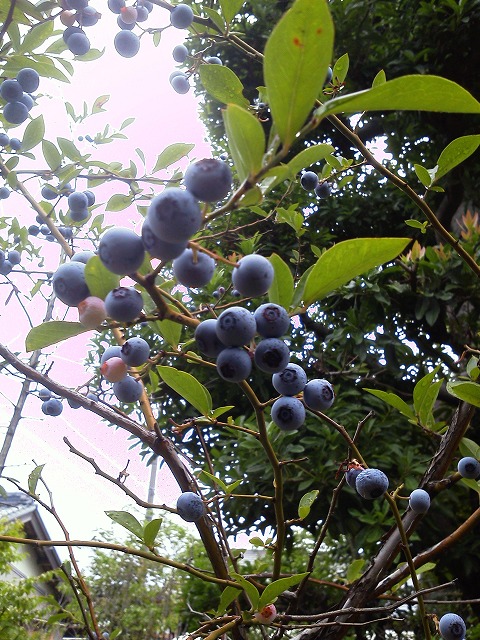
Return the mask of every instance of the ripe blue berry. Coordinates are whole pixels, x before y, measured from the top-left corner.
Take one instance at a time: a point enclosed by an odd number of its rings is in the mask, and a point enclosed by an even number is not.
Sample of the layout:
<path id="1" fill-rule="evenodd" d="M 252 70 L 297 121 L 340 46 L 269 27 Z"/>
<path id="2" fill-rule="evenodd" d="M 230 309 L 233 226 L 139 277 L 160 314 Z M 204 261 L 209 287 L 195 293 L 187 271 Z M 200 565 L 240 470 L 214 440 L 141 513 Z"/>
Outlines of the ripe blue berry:
<path id="1" fill-rule="evenodd" d="M 39 84 L 39 75 L 37 71 L 32 68 L 24 67 L 26 68 L 21 69 L 17 75 L 17 80 L 20 84 L 24 92 L 32 93 L 38 90 Z"/>
<path id="2" fill-rule="evenodd" d="M 79 11 L 76 15 L 79 22 L 83 27 L 87 27 L 95 25 L 98 21 L 101 16 L 94 8 L 90 6 L 86 6 L 83 10 Z"/>
<path id="3" fill-rule="evenodd" d="M 90 258 L 94 257 L 95 255 L 96 254 L 92 251 L 86 250 L 82 251 L 78 251 L 72 256 L 71 261 L 80 262 L 86 264 Z"/>
<path id="4" fill-rule="evenodd" d="M 34 236 L 38 236 L 38 235 L 40 232 L 40 228 L 36 225 L 30 225 L 28 228 L 28 234 Z"/>
<path id="5" fill-rule="evenodd" d="M 356 489 L 356 479 L 359 474 L 363 471 L 363 468 L 352 468 L 347 470 L 345 474 L 345 479 L 347 483 L 351 488 Z"/>
<path id="6" fill-rule="evenodd" d="M 212 158 L 206 158 L 189 165 L 184 176 L 184 182 L 187 190 L 191 192 L 194 197 L 203 202 L 216 202 L 223 199 L 230 191 L 232 183 L 232 176 L 230 168 L 228 164 L 218 159 Z"/>
<path id="7" fill-rule="evenodd" d="M 173 272 L 178 282 L 183 285 L 190 288 L 197 288 L 206 285 L 212 279 L 215 267 L 215 262 L 212 257 L 204 253 L 187 248 L 183 252 L 180 256 L 173 261 Z"/>
<path id="8" fill-rule="evenodd" d="M 323 199 L 328 198 L 331 192 L 332 187 L 330 183 L 324 182 L 319 184 L 315 187 L 314 191 L 318 198 Z"/>
<path id="9" fill-rule="evenodd" d="M 319 182 L 318 176 L 315 172 L 311 171 L 306 171 L 301 175 L 300 182 L 302 187 L 307 191 L 313 191 L 317 186 Z"/>
<path id="10" fill-rule="evenodd" d="M 88 190 L 83 191 L 83 192 L 87 199 L 87 207 L 92 207 L 95 202 L 95 195 L 92 191 Z"/>
<path id="11" fill-rule="evenodd" d="M 51 398 L 52 397 L 52 393 L 49 389 L 45 388 L 43 388 L 39 390 L 38 395 L 41 400 L 47 400 Z"/>
<path id="12" fill-rule="evenodd" d="M 254 360 L 256 365 L 260 370 L 271 374 L 283 371 L 289 362 L 290 356 L 290 350 L 284 341 L 277 338 L 266 338 L 257 344 L 254 354 Z"/>
<path id="13" fill-rule="evenodd" d="M 121 346 L 121 354 L 120 356 L 125 363 L 129 366 L 136 367 L 140 366 L 146 362 L 150 355 L 150 346 L 146 340 L 138 336 L 131 337 Z"/>
<path id="14" fill-rule="evenodd" d="M 417 514 L 423 514 L 427 512 L 430 506 L 430 497 L 426 490 L 420 489 L 416 489 L 411 492 L 409 499 L 409 505 L 413 512 Z"/>
<path id="15" fill-rule="evenodd" d="M 104 362 L 110 358 L 115 357 L 121 357 L 121 346 L 117 345 L 112 345 L 108 347 L 107 347 L 103 353 L 100 361 L 102 365 Z"/>
<path id="16" fill-rule="evenodd" d="M 476 458 L 470 457 L 465 457 L 460 459 L 457 467 L 458 471 L 463 478 L 470 479 L 476 479 L 480 478 L 480 462 Z"/>
<path id="17" fill-rule="evenodd" d="M 382 495 L 387 490 L 389 483 L 387 476 L 380 469 L 365 469 L 356 477 L 356 490 L 364 499 L 374 499 Z"/>
<path id="18" fill-rule="evenodd" d="M 18 138 L 11 138 L 10 141 L 10 146 L 13 151 L 18 151 L 21 149 L 22 143 Z"/>
<path id="19" fill-rule="evenodd" d="M 182 519 L 188 522 L 196 522 L 205 514 L 205 508 L 203 502 L 200 496 L 192 492 L 184 492 L 178 498 L 176 507 L 178 513 Z"/>
<path id="20" fill-rule="evenodd" d="M 211 318 L 203 321 L 196 327 L 194 335 L 199 350 L 202 354 L 215 359 L 224 348 L 225 350 L 225 346 L 218 337 L 216 331 L 217 319 Z"/>
<path id="21" fill-rule="evenodd" d="M 207 56 L 204 60 L 207 64 L 211 64 L 222 65 L 223 67 L 223 63 L 219 57 L 215 56 Z"/>
<path id="22" fill-rule="evenodd" d="M 122 57 L 129 58 L 134 57 L 138 52 L 140 48 L 140 38 L 136 34 L 131 31 L 126 29 L 123 29 L 115 35 L 114 42 L 114 46 L 116 50 Z"/>
<path id="23" fill-rule="evenodd" d="M 274 423 L 283 431 L 292 431 L 298 429 L 304 424 L 305 418 L 305 409 L 301 401 L 293 397 L 284 396 L 279 398 L 273 403 L 271 411 L 271 416 Z"/>
<path id="24" fill-rule="evenodd" d="M 71 34 L 68 38 L 66 43 L 69 50 L 75 55 L 81 56 L 86 54 L 90 49 L 90 42 L 88 38 L 84 32 L 80 31 Z"/>
<path id="25" fill-rule="evenodd" d="M 131 376 L 128 375 L 121 380 L 113 384 L 113 393 L 120 402 L 129 403 L 137 402 L 140 398 L 143 392 L 143 386 L 141 382 Z"/>
<path id="26" fill-rule="evenodd" d="M 52 281 L 54 293 L 63 303 L 69 306 L 77 306 L 81 301 L 91 295 L 85 280 L 85 264 L 74 261 L 60 265 L 54 274 Z"/>
<path id="27" fill-rule="evenodd" d="M 22 97 L 23 93 L 23 89 L 19 82 L 15 79 L 5 79 L 0 86 L 0 97 L 4 99 L 7 102 L 11 102 L 18 101 Z"/>
<path id="28" fill-rule="evenodd" d="M 42 403 L 41 408 L 42 412 L 46 415 L 53 416 L 57 416 L 61 414 L 63 410 L 63 404 L 59 399 L 55 398 L 51 398 L 46 400 Z"/>
<path id="29" fill-rule="evenodd" d="M 104 266 L 110 271 L 118 275 L 126 275 L 135 272 L 142 264 L 145 256 L 145 252 L 142 240 L 139 236 L 129 229 L 123 228 L 112 228 L 105 232 L 101 238 L 98 249 L 98 254 Z"/>
<path id="30" fill-rule="evenodd" d="M 466 630 L 466 626 L 464 620 L 458 615 L 454 613 L 447 613 L 440 618 L 439 625 L 439 630 L 441 635 L 444 640 L 462 640 L 465 638 Z"/>
<path id="31" fill-rule="evenodd" d="M 196 199 L 188 191 L 175 187 L 165 190 L 153 198 L 148 208 L 147 219 L 153 233 L 163 241 L 175 244 L 186 242 L 199 230 L 202 222 L 202 213 Z"/>
<path id="32" fill-rule="evenodd" d="M 250 254 L 245 256 L 238 262 L 238 266 L 233 269 L 232 276 L 233 287 L 243 295 L 249 297 L 255 297 L 263 295 L 267 292 L 273 282 L 274 272 L 273 267 L 267 258 L 257 254 Z"/>
<path id="33" fill-rule="evenodd" d="M 249 353 L 241 347 L 227 347 L 221 351 L 217 358 L 216 367 L 220 377 L 229 382 L 240 382 L 246 379 L 251 374 L 252 362 Z"/>
<path id="34" fill-rule="evenodd" d="M 11 192 L 9 188 L 4 186 L 2 187 L 0 187 L 0 199 L 6 199 L 10 196 Z"/>
<path id="35" fill-rule="evenodd" d="M 13 269 L 13 265 L 6 259 L 0 264 L 0 274 L 5 276 L 9 274 Z"/>
<path id="36" fill-rule="evenodd" d="M 282 372 L 276 373 L 272 376 L 272 384 L 278 393 L 287 396 L 294 396 L 302 391 L 305 387 L 307 383 L 307 376 L 304 370 L 298 365 L 293 363 L 289 363 Z"/>
<path id="37" fill-rule="evenodd" d="M 151 256 L 159 259 L 165 262 L 172 260 L 180 256 L 187 247 L 187 240 L 176 244 L 164 241 L 156 236 L 153 232 L 147 218 L 142 225 L 141 235 L 144 246 Z"/>
<path id="38" fill-rule="evenodd" d="M 186 59 L 188 55 L 188 50 L 186 46 L 182 44 L 175 46 L 172 52 L 173 59 L 178 63 L 183 63 Z"/>
<path id="39" fill-rule="evenodd" d="M 68 203 L 69 207 L 72 212 L 78 212 L 84 210 L 87 206 L 88 201 L 86 196 L 83 192 L 75 191 L 68 196 Z"/>
<path id="40" fill-rule="evenodd" d="M 323 411 L 331 407 L 334 401 L 335 397 L 334 391 L 332 385 L 327 381 L 323 379 L 314 379 L 307 383 L 304 389 L 303 396 L 305 404 L 310 410 Z"/>
<path id="41" fill-rule="evenodd" d="M 121 9 L 125 6 L 125 0 L 108 0 L 108 1 L 107 5 L 110 11 L 114 13 L 119 14 L 121 13 Z"/>
<path id="42" fill-rule="evenodd" d="M 73 409 L 77 409 L 81 407 L 83 405 L 77 401 L 73 399 L 69 398 L 67 398 L 68 405 Z"/>
<path id="43" fill-rule="evenodd" d="M 48 185 L 47 184 L 42 187 L 41 192 L 42 197 L 46 200 L 54 200 L 58 197 L 58 193 L 54 190 Z"/>
<path id="44" fill-rule="evenodd" d="M 187 93 L 190 89 L 190 84 L 187 75 L 180 72 L 176 74 L 170 78 L 170 83 L 175 92 L 182 95 Z"/>
<path id="45" fill-rule="evenodd" d="M 243 307 L 234 306 L 224 310 L 217 319 L 216 327 L 217 335 L 221 342 L 227 346 L 232 347 L 237 347 L 248 344 L 252 339 L 256 332 L 256 325 L 254 317 L 252 313 Z"/>
<path id="46" fill-rule="evenodd" d="M 170 16 L 170 22 L 175 28 L 182 29 L 186 29 L 192 24 L 194 16 L 193 10 L 187 5 L 179 4 L 172 9 Z"/>
<path id="47" fill-rule="evenodd" d="M 265 338 L 278 338 L 287 333 L 290 326 L 290 318 L 286 310 L 280 305 L 273 303 L 266 303 L 261 305 L 255 310 L 254 315 L 256 322 L 258 333 Z"/>
<path id="48" fill-rule="evenodd" d="M 19 251 L 15 250 L 9 250 L 7 256 L 8 261 L 13 265 L 17 265 L 20 264 L 21 260 L 21 255 Z"/>
<path id="49" fill-rule="evenodd" d="M 9 136 L 5 133 L 0 133 L 0 146 L 5 147 L 7 147 L 10 143 L 11 142 Z"/>
<path id="50" fill-rule="evenodd" d="M 5 106 L 3 112 L 4 119 L 11 124 L 17 125 L 23 123 L 28 117 L 28 108 L 22 102 L 18 101 L 8 102 Z"/>
<path id="51" fill-rule="evenodd" d="M 105 299 L 105 306 L 109 317 L 120 322 L 130 322 L 136 319 L 140 313 L 143 307 L 143 300 L 140 292 L 133 287 L 117 287 L 108 293 Z"/>

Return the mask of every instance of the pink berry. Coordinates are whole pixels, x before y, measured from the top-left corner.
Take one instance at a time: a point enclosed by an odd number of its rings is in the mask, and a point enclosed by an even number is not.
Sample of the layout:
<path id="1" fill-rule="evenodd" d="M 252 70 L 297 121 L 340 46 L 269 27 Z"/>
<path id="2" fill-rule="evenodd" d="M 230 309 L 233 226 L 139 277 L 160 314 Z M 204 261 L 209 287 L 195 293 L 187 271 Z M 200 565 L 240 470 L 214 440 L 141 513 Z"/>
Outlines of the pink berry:
<path id="1" fill-rule="evenodd" d="M 100 298 L 93 296 L 89 296 L 78 304 L 79 320 L 81 324 L 90 329 L 94 329 L 100 325 L 107 317 L 104 301 Z"/>
<path id="2" fill-rule="evenodd" d="M 260 623 L 267 624 L 271 623 L 277 617 L 277 612 L 276 608 L 274 604 L 269 604 L 264 607 L 259 611 L 254 614 L 254 618 Z"/>
<path id="3" fill-rule="evenodd" d="M 102 364 L 100 369 L 103 377 L 110 382 L 118 382 L 124 379 L 127 375 L 127 366 L 121 358 L 117 357 L 112 357 L 107 360 Z"/>

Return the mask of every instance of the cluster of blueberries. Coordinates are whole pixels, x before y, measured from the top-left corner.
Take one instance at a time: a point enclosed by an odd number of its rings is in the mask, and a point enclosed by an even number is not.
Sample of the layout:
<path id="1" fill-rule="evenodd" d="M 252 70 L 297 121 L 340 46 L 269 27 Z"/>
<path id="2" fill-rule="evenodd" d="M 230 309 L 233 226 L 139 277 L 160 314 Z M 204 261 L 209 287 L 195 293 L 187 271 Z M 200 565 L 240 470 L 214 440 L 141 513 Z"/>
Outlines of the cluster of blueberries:
<path id="1" fill-rule="evenodd" d="M 325 181 L 320 181 L 318 174 L 313 171 L 306 171 L 301 175 L 300 182 L 304 190 L 309 191 L 314 191 L 317 197 L 321 199 L 328 198 L 331 193 L 332 186 L 329 182 Z"/>
<path id="2" fill-rule="evenodd" d="M 21 124 L 27 120 L 29 113 L 35 102 L 31 94 L 37 90 L 39 86 L 39 75 L 36 70 L 29 67 L 25 67 L 19 71 L 15 78 L 7 78 L 3 80 L 0 86 L 0 98 L 4 101 L 3 112 L 4 119 L 9 123 L 15 125 Z M 1 144 L 6 147 L 5 141 L 14 150 L 18 143 L 16 138 L 13 139 L 14 143 L 12 147 L 12 140 L 8 140 L 8 136 L 2 140 Z"/>
<path id="3" fill-rule="evenodd" d="M 129 373 L 129 368 L 142 366 L 148 359 L 150 355 L 150 347 L 147 341 L 138 336 L 134 336 L 125 341 L 121 346 L 117 345 L 108 347 L 102 355 L 100 371 L 103 377 L 108 381 L 112 383 L 112 390 L 114 395 L 120 402 L 129 403 L 137 402 L 140 398 L 143 392 L 143 387 L 140 381 L 134 376 Z"/>
<path id="4" fill-rule="evenodd" d="M 63 409 L 63 404 L 61 399 L 54 396 L 50 390 L 45 388 L 41 388 L 38 393 L 39 400 L 42 400 L 41 410 L 46 415 L 56 417 L 62 413 Z M 68 398 L 67 401 L 69 405 L 72 409 L 78 409 L 81 405 L 74 400 Z M 97 402 L 99 399 L 97 395 L 91 392 L 87 392 L 86 397 L 91 400 Z"/>
<path id="5" fill-rule="evenodd" d="M 0 146 L 6 149 L 8 148 L 12 151 L 20 151 L 22 143 L 21 140 L 15 137 L 9 138 L 8 134 L 4 133 L 0 133 Z"/>
<path id="6" fill-rule="evenodd" d="M 10 250 L 6 253 L 0 248 L 0 274 L 6 276 L 12 271 L 14 266 L 20 264 L 21 260 L 21 255 L 19 251 L 14 249 Z"/>

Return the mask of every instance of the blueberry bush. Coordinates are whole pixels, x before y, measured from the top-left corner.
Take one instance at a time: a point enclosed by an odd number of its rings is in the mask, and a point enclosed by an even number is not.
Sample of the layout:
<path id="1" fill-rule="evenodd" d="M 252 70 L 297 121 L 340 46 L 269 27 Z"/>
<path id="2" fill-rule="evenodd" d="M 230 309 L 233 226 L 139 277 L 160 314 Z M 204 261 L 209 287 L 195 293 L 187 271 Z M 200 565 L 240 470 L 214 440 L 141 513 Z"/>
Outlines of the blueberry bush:
<path id="1" fill-rule="evenodd" d="M 162 459 L 179 485 L 176 507 L 147 504 L 128 488 L 128 480 L 111 478 L 66 439 L 71 454 L 82 457 L 147 511 L 144 522 L 128 511 L 108 513 L 141 543 L 129 548 L 106 542 L 102 548 L 137 556 L 175 571 L 190 606 L 184 613 L 189 638 L 287 637 L 296 640 L 375 638 L 479 638 L 478 551 L 480 450 L 476 409 L 480 406 L 478 324 L 479 237 L 478 196 L 465 176 L 480 143 L 478 87 L 437 72 L 430 47 L 411 64 L 379 59 L 378 24 L 367 11 L 371 58 L 362 68 L 361 28 L 352 39 L 353 56 L 338 50 L 348 40 L 335 38 L 358 21 L 359 2 L 296 0 L 282 3 L 132 1 L 110 0 L 100 12 L 85 0 L 50 0 L 37 4 L 11 2 L 0 9 L 2 23 L 0 169 L 3 212 L 0 269 L 4 285 L 21 300 L 23 313 L 45 303 L 44 321 L 28 330 L 22 354 L 0 345 L 4 374 L 22 380 L 22 389 L 1 454 L 0 469 L 7 482 L 30 494 L 59 520 L 56 510 L 36 493 L 43 465 L 35 466 L 25 488 L 4 473 L 6 456 L 28 394 L 37 395 L 46 421 L 59 417 L 66 403 L 128 433 L 144 460 Z M 100 65 L 102 52 L 91 47 L 89 35 L 112 19 L 119 26 L 112 45 L 121 59 L 140 56 L 146 38 L 162 49 L 161 33 L 167 28 L 183 30 L 186 43 L 173 51 L 170 84 L 179 95 L 195 89 L 201 98 L 201 116 L 209 128 L 213 158 L 195 158 L 192 144 L 175 143 L 160 152 L 152 168 L 139 148 L 136 161 L 106 163 L 95 155 L 99 145 L 120 141 L 129 122 L 84 139 L 96 145 L 87 154 L 69 137 L 46 138 L 48 113 L 41 86 L 48 78 L 74 82 L 76 64 Z M 110 639 L 122 634 L 121 620 L 98 618 L 91 592 L 68 539 L 54 542 L 68 548 L 73 573 L 66 575 L 79 606 L 78 629 L 92 639 L 108 632 Z M 162 509 L 195 527 L 203 550 L 187 563 L 165 555 L 158 546 Z M 53 356 L 42 351 L 85 333 L 85 364 L 96 373 L 75 387 L 66 385 Z M 478 19 L 478 2 L 439 2 L 442 29 L 460 30 Z M 232 547 L 232 537 L 246 533 L 257 561 L 251 564 Z M 426 25 L 427 3 L 395 2 L 408 8 L 408 19 Z M 66 113 L 75 123 L 105 109 L 106 95 L 79 116 L 67 101 Z M 380 20 L 395 42 L 394 15 L 384 8 Z M 12 200 L 31 213 L 27 220 L 15 215 Z M 44 268 L 45 253 L 58 259 L 53 272 Z M 374 142 L 386 144 L 383 158 L 371 149 Z M 126 211 L 132 225 L 118 223 Z M 62 611 L 51 622 L 62 622 Z"/>

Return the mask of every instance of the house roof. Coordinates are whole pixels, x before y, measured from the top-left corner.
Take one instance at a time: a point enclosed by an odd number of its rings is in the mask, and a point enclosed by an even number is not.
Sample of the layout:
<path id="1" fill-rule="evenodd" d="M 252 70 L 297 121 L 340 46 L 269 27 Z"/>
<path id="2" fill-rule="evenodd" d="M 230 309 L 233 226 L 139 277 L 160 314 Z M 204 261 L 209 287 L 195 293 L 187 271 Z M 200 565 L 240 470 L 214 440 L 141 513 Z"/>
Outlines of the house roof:
<path id="1" fill-rule="evenodd" d="M 38 540 L 49 540 L 51 539 L 40 515 L 35 500 L 26 494 L 19 492 L 13 492 L 4 496 L 0 496 L 0 518 L 6 518 L 7 521 L 11 522 L 20 520 L 23 524 L 24 530 L 26 537 Z M 58 568 L 62 564 L 55 547 L 32 547 L 42 572 Z"/>

